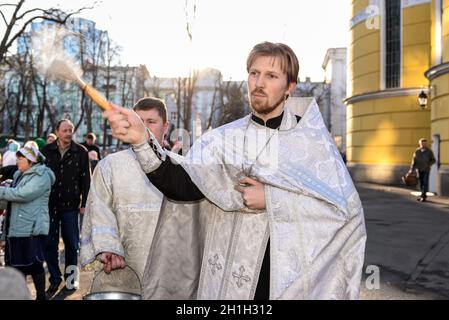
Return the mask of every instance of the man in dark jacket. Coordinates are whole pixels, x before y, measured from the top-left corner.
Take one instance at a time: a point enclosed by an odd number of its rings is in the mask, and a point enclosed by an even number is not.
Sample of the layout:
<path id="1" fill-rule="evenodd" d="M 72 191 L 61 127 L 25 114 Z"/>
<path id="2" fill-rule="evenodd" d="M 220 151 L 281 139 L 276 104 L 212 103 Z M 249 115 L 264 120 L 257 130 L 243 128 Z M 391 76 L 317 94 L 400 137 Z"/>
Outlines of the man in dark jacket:
<path id="1" fill-rule="evenodd" d="M 59 267 L 59 255 L 58 248 L 60 227 L 65 249 L 65 270 L 64 275 L 66 290 L 77 290 L 79 281 L 79 274 L 77 266 L 77 256 L 79 248 L 79 226 L 78 221 L 79 215 L 84 213 L 87 197 L 89 190 L 91 173 L 87 149 L 72 140 L 74 128 L 73 124 L 70 120 L 64 119 L 59 121 L 56 128 L 57 140 L 45 146 L 42 151 L 46 158 L 46 163 L 55 173 L 56 181 L 52 188 L 49 201 L 50 227 L 45 253 L 45 257 L 50 274 L 50 286 L 46 292 L 53 295 L 59 288 L 62 276 Z"/>
<path id="2" fill-rule="evenodd" d="M 419 141 L 420 147 L 416 149 L 415 154 L 414 152 L 411 168 L 411 170 L 418 170 L 421 192 L 421 197 L 417 199 L 417 200 L 425 203 L 429 184 L 429 179 L 430 171 L 431 167 L 436 161 L 435 157 L 432 151 L 428 148 L 426 139 L 420 139 Z"/>

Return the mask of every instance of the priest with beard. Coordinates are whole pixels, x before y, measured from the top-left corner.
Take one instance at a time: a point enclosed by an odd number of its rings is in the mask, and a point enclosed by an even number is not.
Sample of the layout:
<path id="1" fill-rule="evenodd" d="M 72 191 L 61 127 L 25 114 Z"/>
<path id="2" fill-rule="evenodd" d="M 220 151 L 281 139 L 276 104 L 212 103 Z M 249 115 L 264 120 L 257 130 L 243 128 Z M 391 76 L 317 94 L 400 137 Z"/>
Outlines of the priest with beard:
<path id="1" fill-rule="evenodd" d="M 247 59 L 248 90 L 252 113 L 243 118 L 208 132 L 195 142 L 185 158 L 164 151 L 131 110 L 118 107 L 104 113 L 116 138 L 132 144 L 138 160 L 150 181 L 165 195 L 160 217 L 146 267 L 143 282 L 143 297 L 149 299 L 358 299 L 364 256 L 366 233 L 362 206 L 357 192 L 314 100 L 309 98 L 289 98 L 296 86 L 299 69 L 298 59 L 290 47 L 284 44 L 263 42 L 253 48 Z"/>

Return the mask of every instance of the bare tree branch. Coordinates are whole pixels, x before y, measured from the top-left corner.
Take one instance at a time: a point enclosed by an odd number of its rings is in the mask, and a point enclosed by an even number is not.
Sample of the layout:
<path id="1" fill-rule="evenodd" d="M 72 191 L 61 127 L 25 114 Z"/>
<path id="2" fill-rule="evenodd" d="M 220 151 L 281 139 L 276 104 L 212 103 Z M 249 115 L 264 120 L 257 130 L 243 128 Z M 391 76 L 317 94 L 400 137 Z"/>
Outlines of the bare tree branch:
<path id="1" fill-rule="evenodd" d="M 0 13 L 6 26 L 8 25 L 8 23 L 5 16 L 1 10 Z"/>
<path id="2" fill-rule="evenodd" d="M 16 6 L 14 12 L 11 17 L 11 20 L 9 24 L 7 24 L 6 30 L 2 40 L 0 44 L 0 64 L 6 55 L 6 53 L 9 48 L 9 46 L 7 46 L 8 39 L 16 22 L 15 16 L 16 17 L 19 11 L 25 0 L 21 0 Z"/>
<path id="3" fill-rule="evenodd" d="M 0 7 L 5 6 L 17 6 L 17 4 L 10 3 L 6 3 L 4 4 L 0 4 Z"/>
<path id="4" fill-rule="evenodd" d="M 44 9 L 42 8 L 36 8 L 30 9 L 22 13 L 19 13 L 25 1 L 26 0 L 21 0 L 16 4 L 9 3 L 0 5 L 1 6 L 10 6 L 15 7 L 15 9 L 11 16 L 10 21 L 8 22 L 3 12 L 1 12 L 2 17 L 6 25 L 6 29 L 0 44 L 0 64 L 4 59 L 9 49 L 16 40 L 25 32 L 27 27 L 34 21 L 38 19 L 41 19 L 54 22 L 60 24 L 65 24 L 70 17 L 79 13 L 85 10 L 92 9 L 94 6 L 83 7 L 75 11 L 67 13 L 55 8 Z M 20 26 L 18 31 L 13 32 L 13 28 L 17 26 L 22 20 L 26 20 Z M 39 12 L 40 13 L 33 16 L 28 15 Z M 26 19 L 27 15 L 28 19 Z"/>
<path id="5" fill-rule="evenodd" d="M 188 37 L 190 42 L 192 42 L 193 38 L 193 30 L 194 24 L 196 17 L 196 5 L 195 0 L 185 0 L 184 10 L 186 19 L 186 29 Z"/>
<path id="6" fill-rule="evenodd" d="M 22 14 L 20 16 L 16 17 L 16 20 L 20 20 L 24 18 L 25 16 L 26 15 L 33 12 L 40 11 L 41 13 L 39 14 L 43 15 L 41 14 L 45 14 L 48 12 L 44 9 L 38 8 L 33 8 L 35 9 L 31 9 L 26 11 Z"/>

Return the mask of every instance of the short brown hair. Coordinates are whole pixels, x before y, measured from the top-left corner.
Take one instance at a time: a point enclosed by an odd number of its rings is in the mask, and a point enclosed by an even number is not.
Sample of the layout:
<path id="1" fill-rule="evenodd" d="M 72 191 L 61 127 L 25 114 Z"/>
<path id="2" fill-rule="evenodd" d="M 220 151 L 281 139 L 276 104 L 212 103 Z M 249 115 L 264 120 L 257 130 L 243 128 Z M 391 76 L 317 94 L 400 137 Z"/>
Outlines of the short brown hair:
<path id="1" fill-rule="evenodd" d="M 96 140 L 96 135 L 92 132 L 91 132 L 87 134 L 86 137 L 88 139 L 92 140 Z"/>
<path id="2" fill-rule="evenodd" d="M 143 110 L 141 111 L 146 111 L 150 110 L 155 109 L 157 110 L 159 115 L 162 119 L 164 124 L 165 123 L 167 122 L 167 109 L 165 103 L 160 99 L 152 97 L 146 97 L 137 101 L 133 108 L 134 111 Z"/>
<path id="3" fill-rule="evenodd" d="M 247 73 L 256 59 L 262 56 L 277 57 L 280 59 L 280 63 L 282 71 L 287 74 L 288 83 L 298 83 L 299 63 L 296 55 L 290 47 L 284 44 L 280 43 L 263 42 L 256 45 L 252 50 L 249 55 L 247 59 Z"/>

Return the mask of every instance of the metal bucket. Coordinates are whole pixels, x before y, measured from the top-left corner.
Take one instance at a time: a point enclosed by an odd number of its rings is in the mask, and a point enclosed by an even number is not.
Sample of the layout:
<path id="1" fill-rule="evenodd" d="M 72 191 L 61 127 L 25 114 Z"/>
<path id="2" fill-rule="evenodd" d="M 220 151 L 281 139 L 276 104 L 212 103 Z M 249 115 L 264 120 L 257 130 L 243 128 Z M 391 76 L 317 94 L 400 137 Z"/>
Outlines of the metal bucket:
<path id="1" fill-rule="evenodd" d="M 140 294 L 130 292 L 116 291 L 95 291 L 95 284 L 97 280 L 99 275 L 103 273 L 107 274 L 102 270 L 96 273 L 94 277 L 92 282 L 90 292 L 92 293 L 86 294 L 83 298 L 83 300 L 141 300 L 142 285 L 140 279 L 138 275 L 134 269 L 127 265 L 125 268 L 129 268 L 133 272 L 136 277 L 138 281 L 139 286 Z M 111 272 L 112 275 L 115 272 L 119 272 L 120 268 Z"/>
<path id="2" fill-rule="evenodd" d="M 103 292 L 98 292 L 86 294 L 83 298 L 83 300 L 141 300 L 141 295 L 139 295 L 131 293 L 115 291 L 107 291 Z"/>

